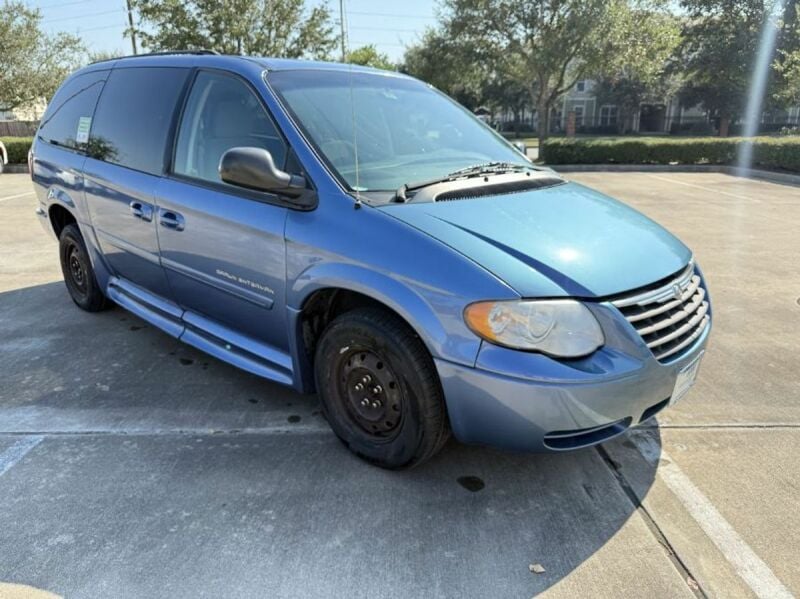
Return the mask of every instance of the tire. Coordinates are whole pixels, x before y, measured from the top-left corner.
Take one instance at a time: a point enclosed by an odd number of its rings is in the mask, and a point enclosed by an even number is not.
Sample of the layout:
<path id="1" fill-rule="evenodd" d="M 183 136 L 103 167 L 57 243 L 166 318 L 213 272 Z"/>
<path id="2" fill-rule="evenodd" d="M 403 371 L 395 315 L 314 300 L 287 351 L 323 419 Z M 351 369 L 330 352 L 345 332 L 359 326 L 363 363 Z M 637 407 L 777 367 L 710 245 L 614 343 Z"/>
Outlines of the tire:
<path id="1" fill-rule="evenodd" d="M 375 465 L 389 469 L 414 467 L 429 459 L 441 449 L 449 437 L 450 432 L 442 390 L 432 358 L 419 338 L 400 318 L 385 310 L 370 307 L 357 309 L 338 316 L 325 329 L 317 346 L 315 357 L 315 381 L 324 414 L 336 435 L 357 455 Z"/>
<path id="2" fill-rule="evenodd" d="M 59 237 L 59 251 L 61 267 L 67 289 L 74 303 L 83 310 L 90 312 L 97 312 L 110 307 L 110 303 L 98 285 L 85 243 L 76 224 L 68 224 L 63 229 Z"/>

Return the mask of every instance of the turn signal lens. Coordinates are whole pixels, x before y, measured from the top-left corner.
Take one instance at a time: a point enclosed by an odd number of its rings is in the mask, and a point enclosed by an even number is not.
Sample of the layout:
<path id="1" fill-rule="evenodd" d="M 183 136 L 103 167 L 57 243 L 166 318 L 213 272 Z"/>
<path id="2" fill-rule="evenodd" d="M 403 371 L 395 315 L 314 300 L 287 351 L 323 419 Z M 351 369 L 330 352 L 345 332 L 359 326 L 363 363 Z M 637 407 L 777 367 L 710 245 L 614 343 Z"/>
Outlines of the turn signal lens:
<path id="1" fill-rule="evenodd" d="M 590 354 L 603 345 L 604 337 L 599 324 L 589 309 L 581 302 L 569 299 L 561 300 L 526 300 L 477 302 L 466 307 L 464 314 L 466 323 L 472 331 L 485 340 L 495 344 L 515 349 L 541 352 L 556 357 L 578 357 Z"/>

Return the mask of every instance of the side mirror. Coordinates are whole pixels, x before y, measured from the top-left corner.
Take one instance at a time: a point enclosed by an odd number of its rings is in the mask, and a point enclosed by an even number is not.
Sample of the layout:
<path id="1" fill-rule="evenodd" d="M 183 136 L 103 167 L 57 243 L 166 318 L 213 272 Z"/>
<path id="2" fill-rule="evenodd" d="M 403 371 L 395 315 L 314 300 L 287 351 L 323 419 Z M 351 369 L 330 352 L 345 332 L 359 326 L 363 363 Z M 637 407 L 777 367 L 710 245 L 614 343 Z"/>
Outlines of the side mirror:
<path id="1" fill-rule="evenodd" d="M 290 174 L 276 167 L 273 158 L 268 150 L 262 148 L 248 147 L 235 147 L 226 151 L 221 158 L 219 166 L 219 173 L 222 181 L 234 185 L 262 191 L 282 193 L 291 196 L 300 196 L 307 188 L 307 183 L 304 177 Z"/>
<path id="2" fill-rule="evenodd" d="M 527 158 L 527 145 L 522 141 L 514 141 L 512 144 L 515 148 Z"/>

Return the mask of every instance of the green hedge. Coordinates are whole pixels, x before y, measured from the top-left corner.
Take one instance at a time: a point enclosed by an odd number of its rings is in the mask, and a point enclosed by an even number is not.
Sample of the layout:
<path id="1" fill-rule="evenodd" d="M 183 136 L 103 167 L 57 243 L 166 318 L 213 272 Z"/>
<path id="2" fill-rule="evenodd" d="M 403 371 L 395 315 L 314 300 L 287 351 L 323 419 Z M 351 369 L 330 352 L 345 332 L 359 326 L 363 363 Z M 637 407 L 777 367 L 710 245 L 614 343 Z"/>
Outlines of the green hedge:
<path id="1" fill-rule="evenodd" d="M 2 141 L 6 148 L 8 155 L 8 160 L 9 164 L 23 164 L 27 162 L 27 155 L 33 141 L 33 138 L 25 137 L 0 137 L 0 141 Z"/>
<path id="2" fill-rule="evenodd" d="M 547 165 L 568 164 L 712 164 L 727 165 L 736 163 L 738 148 L 743 138 L 645 138 L 629 137 L 625 138 L 555 138 L 547 140 L 540 149 L 540 157 Z M 756 167 L 800 172 L 800 137 L 757 137 L 752 139 L 753 147 L 753 162 Z"/>

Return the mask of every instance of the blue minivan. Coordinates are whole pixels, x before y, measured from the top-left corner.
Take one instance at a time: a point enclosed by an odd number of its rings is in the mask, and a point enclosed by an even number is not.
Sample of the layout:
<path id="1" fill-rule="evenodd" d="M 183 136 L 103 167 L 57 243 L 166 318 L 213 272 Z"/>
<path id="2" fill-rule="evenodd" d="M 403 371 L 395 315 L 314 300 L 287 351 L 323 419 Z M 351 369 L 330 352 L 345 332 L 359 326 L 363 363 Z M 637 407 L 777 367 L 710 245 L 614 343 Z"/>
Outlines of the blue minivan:
<path id="1" fill-rule="evenodd" d="M 59 239 L 61 264 L 68 292 L 79 308 L 96 312 L 116 303 L 172 336 L 247 371 L 319 396 L 329 426 L 354 453 L 387 469 L 414 466 L 433 456 L 453 433 L 457 440 L 525 451 L 565 451 L 603 442 L 642 422 L 681 398 L 694 382 L 710 330 L 711 313 L 705 281 L 688 248 L 656 223 L 621 203 L 530 163 L 517 149 L 439 91 L 406 75 L 341 64 L 226 56 L 200 51 L 128 57 L 93 64 L 68 77 L 52 100 L 38 130 L 30 159 L 39 215 L 46 230 Z"/>

